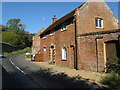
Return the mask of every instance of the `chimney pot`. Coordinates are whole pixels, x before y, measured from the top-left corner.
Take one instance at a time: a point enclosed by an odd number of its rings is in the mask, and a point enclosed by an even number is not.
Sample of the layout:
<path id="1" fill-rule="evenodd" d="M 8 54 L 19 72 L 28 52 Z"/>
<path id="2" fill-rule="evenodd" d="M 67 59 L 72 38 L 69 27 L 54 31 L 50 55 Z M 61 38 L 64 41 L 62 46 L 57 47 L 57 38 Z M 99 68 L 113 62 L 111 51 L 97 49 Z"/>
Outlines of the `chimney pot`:
<path id="1" fill-rule="evenodd" d="M 53 24 L 57 19 L 55 15 L 54 16 L 52 19 L 53 21 Z"/>

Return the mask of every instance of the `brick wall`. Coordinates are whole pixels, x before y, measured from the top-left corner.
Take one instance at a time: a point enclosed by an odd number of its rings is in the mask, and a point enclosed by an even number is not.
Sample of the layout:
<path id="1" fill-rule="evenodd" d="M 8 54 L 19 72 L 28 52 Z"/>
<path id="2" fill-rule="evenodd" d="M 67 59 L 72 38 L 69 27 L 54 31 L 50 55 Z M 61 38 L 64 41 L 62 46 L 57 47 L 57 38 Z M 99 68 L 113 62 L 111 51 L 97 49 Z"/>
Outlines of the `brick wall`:
<path id="1" fill-rule="evenodd" d="M 75 40 L 74 36 L 75 32 L 75 24 L 73 22 L 73 18 L 69 19 L 68 21 L 66 21 L 68 25 L 67 24 L 67 29 L 65 31 L 61 31 L 61 24 L 53 29 L 55 30 L 54 36 L 53 34 L 52 37 L 49 33 L 46 35 L 46 39 L 41 38 L 41 47 L 40 47 L 42 51 L 43 55 L 43 60 L 45 61 L 49 61 L 51 60 L 50 51 L 51 46 L 54 46 L 55 50 L 55 64 L 59 65 L 73 68 L 74 67 L 74 63 L 72 64 L 69 63 L 71 62 L 69 61 L 74 62 L 74 55 L 72 55 L 72 57 L 71 58 L 71 53 L 74 54 L 75 53 L 71 52 L 70 44 L 71 45 L 75 46 L 74 45 Z M 67 49 L 67 60 L 65 61 L 62 60 L 62 51 L 61 51 L 63 47 L 66 47 Z M 46 49 L 46 51 L 43 50 L 44 46 Z M 73 58 L 73 61 L 70 60 L 72 60 Z"/>
<path id="2" fill-rule="evenodd" d="M 79 13 L 77 12 L 78 17 L 77 20 L 78 29 L 77 30 L 77 35 L 81 34 L 81 36 L 77 38 L 77 47 L 78 65 L 79 69 L 89 70 L 96 71 L 104 71 L 105 67 L 104 69 L 104 47 L 103 43 L 112 39 L 116 39 L 117 40 L 119 33 L 120 32 L 110 33 L 108 34 L 109 33 L 105 32 L 106 34 L 100 33 L 102 34 L 95 33 L 97 34 L 92 35 L 88 34 L 87 36 L 87 34 L 83 36 L 82 35 L 82 34 L 89 33 L 107 31 L 111 30 L 118 29 L 118 21 L 108 6 L 105 2 L 87 2 L 80 8 L 79 9 Z M 95 20 L 96 18 L 100 18 L 103 19 L 103 28 L 96 28 L 96 24 Z M 95 39 L 98 37 L 102 37 L 103 38 Z M 97 47 L 96 45 L 97 43 Z M 97 52 L 96 50 L 97 48 Z"/>
<path id="3" fill-rule="evenodd" d="M 39 37 L 40 32 L 39 32 L 34 36 L 33 36 L 32 49 L 32 54 L 37 54 L 40 49 L 40 35 Z"/>
<path id="4" fill-rule="evenodd" d="M 40 38 L 40 49 L 42 52 L 44 61 L 50 61 L 51 59 L 51 46 L 53 46 L 55 50 L 55 64 L 72 68 L 74 68 L 75 64 L 75 56 L 77 56 L 78 66 L 79 69 L 89 70 L 96 71 L 105 71 L 105 57 L 104 42 L 111 40 L 118 40 L 118 37 L 120 34 L 119 30 L 111 32 L 109 32 L 115 29 L 118 29 L 118 21 L 106 3 L 100 2 L 88 2 L 84 4 L 79 8 L 75 10 L 75 14 L 74 12 L 72 12 L 73 17 L 72 18 L 62 22 L 63 19 L 60 19 L 60 25 L 58 21 L 57 24 L 59 26 L 53 27 L 55 28 L 49 27 L 55 30 L 55 34 L 52 36 L 50 36 L 50 32 L 48 31 L 45 33 L 47 34 L 45 39 Z M 95 18 L 99 18 L 103 19 L 103 22 L 104 28 L 96 28 Z M 65 61 L 62 60 L 62 51 L 61 51 L 63 47 L 66 47 L 67 49 L 67 60 Z M 68 23 L 67 28 L 67 30 L 63 31 L 61 31 L 61 21 L 62 23 L 66 22 Z M 76 44 L 75 43 L 75 29 L 77 33 L 77 55 L 75 55 Z M 43 50 L 45 46 L 46 50 L 46 51 Z M 73 23 L 73 20 L 75 20 L 75 23 Z M 73 46 L 72 48 L 69 46 Z"/>
<path id="5" fill-rule="evenodd" d="M 115 32 L 117 33 L 113 33 L 99 34 L 91 35 L 79 36 L 78 39 L 78 45 L 79 43 L 78 52 L 78 63 L 79 63 L 78 65 L 80 69 L 90 70 L 95 71 L 100 71 L 98 72 L 105 71 L 105 54 L 104 54 L 105 52 L 104 47 L 105 49 L 104 44 L 107 41 L 115 40 L 119 40 L 118 37 L 120 36 L 120 32 Z"/>
<path id="6" fill-rule="evenodd" d="M 96 32 L 100 31 L 104 31 L 118 29 L 118 21 L 113 13 L 105 2 L 89 2 L 85 3 L 82 7 L 83 8 L 79 8 L 79 26 L 80 28 L 78 30 L 78 34 L 83 33 Z M 96 28 L 95 18 L 102 18 L 103 20 L 103 22 L 104 28 L 100 29 Z"/>

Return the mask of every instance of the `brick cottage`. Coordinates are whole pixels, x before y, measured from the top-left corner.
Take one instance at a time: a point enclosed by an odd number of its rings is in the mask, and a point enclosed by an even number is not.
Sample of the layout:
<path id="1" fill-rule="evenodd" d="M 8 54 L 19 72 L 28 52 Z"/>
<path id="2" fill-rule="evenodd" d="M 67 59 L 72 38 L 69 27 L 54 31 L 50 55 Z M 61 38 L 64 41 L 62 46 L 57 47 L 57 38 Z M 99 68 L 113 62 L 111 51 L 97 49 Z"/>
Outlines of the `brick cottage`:
<path id="1" fill-rule="evenodd" d="M 43 54 L 43 61 L 50 61 L 54 62 L 55 65 L 59 65 L 72 68 L 85 70 L 89 70 L 93 71 L 102 72 L 107 70 L 107 65 L 113 61 L 115 57 L 116 57 L 120 58 L 120 30 L 118 26 L 119 25 L 119 21 L 118 21 L 113 13 L 110 9 L 108 5 L 103 1 L 104 2 L 88 2 L 89 1 L 86 2 L 69 13 L 61 18 L 57 20 L 56 16 L 52 17 L 53 21 L 41 34 L 40 32 L 40 40 L 35 43 L 40 43 L 39 48 L 40 49 L 42 54 Z"/>

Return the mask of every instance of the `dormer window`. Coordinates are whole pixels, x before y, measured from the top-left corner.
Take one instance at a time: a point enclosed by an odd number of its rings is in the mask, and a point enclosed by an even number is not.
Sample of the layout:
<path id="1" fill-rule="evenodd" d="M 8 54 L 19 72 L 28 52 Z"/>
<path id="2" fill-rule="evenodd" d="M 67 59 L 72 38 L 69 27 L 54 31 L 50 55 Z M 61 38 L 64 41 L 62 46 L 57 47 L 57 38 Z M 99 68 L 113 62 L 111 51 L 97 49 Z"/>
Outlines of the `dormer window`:
<path id="1" fill-rule="evenodd" d="M 66 24 L 65 23 L 61 25 L 61 31 L 63 31 L 67 29 Z"/>
<path id="2" fill-rule="evenodd" d="M 54 33 L 54 30 L 51 30 L 50 33 L 51 36 L 54 35 L 55 31 Z"/>
<path id="3" fill-rule="evenodd" d="M 103 28 L 103 19 L 99 18 L 96 18 L 96 28 Z"/>
<path id="4" fill-rule="evenodd" d="M 44 40 L 46 38 L 46 34 L 44 34 L 43 37 Z"/>

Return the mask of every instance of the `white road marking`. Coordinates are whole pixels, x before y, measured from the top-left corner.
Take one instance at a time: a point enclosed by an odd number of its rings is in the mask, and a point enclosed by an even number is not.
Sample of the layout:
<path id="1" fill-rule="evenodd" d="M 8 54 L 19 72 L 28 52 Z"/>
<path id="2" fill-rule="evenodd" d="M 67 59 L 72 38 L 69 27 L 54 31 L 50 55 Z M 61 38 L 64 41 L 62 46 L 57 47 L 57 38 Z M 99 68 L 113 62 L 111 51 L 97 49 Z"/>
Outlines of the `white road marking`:
<path id="1" fill-rule="evenodd" d="M 11 57 L 9 58 L 11 59 L 9 59 L 12 65 L 14 65 L 18 70 L 24 74 L 27 74 L 23 71 L 17 66 L 13 63 Z"/>
<path id="2" fill-rule="evenodd" d="M 11 64 L 15 66 L 18 70 L 24 74 L 27 74 L 23 71 L 13 63 L 11 58 L 10 56 L 9 62 L 10 60 Z M 40 84 L 43 88 L 47 88 L 47 87 L 41 84 L 37 81 L 35 80 L 36 83 Z"/>

